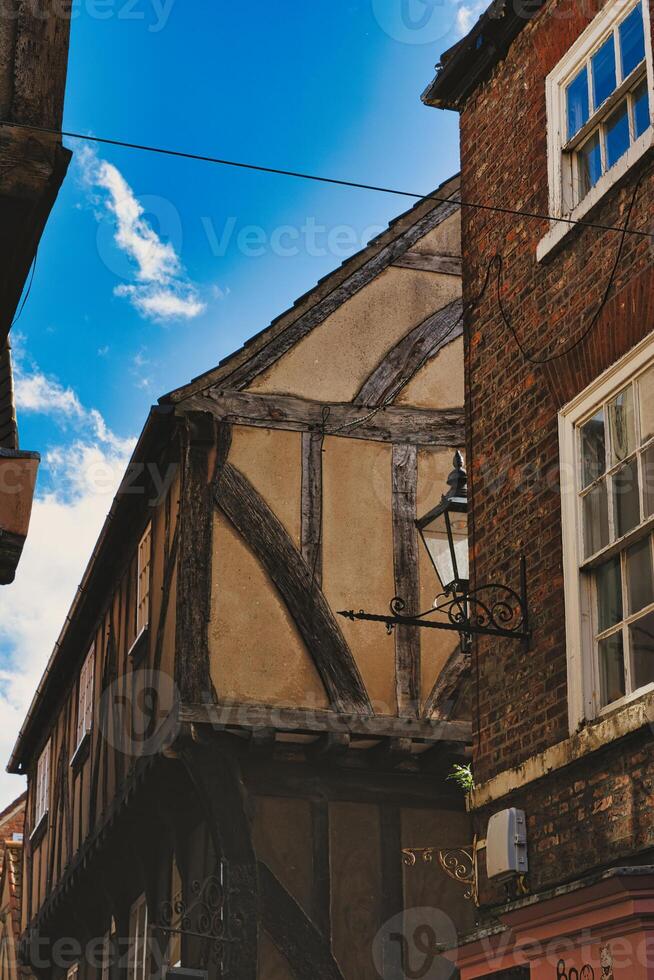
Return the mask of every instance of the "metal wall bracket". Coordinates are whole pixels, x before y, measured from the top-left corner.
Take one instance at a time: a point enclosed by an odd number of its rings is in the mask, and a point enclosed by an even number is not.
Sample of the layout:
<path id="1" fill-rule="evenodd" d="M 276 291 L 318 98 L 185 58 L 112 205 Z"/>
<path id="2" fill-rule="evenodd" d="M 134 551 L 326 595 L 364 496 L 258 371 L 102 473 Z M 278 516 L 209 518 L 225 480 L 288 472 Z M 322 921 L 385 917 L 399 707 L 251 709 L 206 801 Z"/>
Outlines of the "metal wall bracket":
<path id="1" fill-rule="evenodd" d="M 478 907 L 478 867 L 477 862 L 478 842 L 476 836 L 471 845 L 456 846 L 444 848 L 432 847 L 402 848 L 403 863 L 408 867 L 414 867 L 419 861 L 432 866 L 436 857 L 441 870 L 449 877 L 465 888 L 464 898 L 471 901 Z"/>

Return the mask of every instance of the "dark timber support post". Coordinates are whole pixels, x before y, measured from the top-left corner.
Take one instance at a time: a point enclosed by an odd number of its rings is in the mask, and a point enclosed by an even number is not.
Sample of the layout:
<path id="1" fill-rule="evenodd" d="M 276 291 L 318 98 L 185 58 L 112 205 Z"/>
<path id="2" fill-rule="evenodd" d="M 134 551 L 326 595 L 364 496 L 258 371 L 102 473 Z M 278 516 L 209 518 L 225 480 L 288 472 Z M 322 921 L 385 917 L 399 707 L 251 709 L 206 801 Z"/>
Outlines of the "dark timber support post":
<path id="1" fill-rule="evenodd" d="M 181 757 L 197 793 L 201 808 L 208 826 L 215 853 L 222 864 L 225 900 L 225 933 L 237 941 L 225 944 L 223 971 L 219 980 L 256 980 L 258 956 L 258 877 L 245 789 L 238 764 L 216 739 L 207 744 L 187 743 L 181 750 Z"/>
<path id="2" fill-rule="evenodd" d="M 415 523 L 417 512 L 417 450 L 415 446 L 405 445 L 394 445 L 392 455 L 392 512 L 395 588 L 396 594 L 405 600 L 407 615 L 419 613 L 419 561 L 417 533 Z M 411 625 L 399 625 L 395 631 L 396 669 L 396 686 L 398 713 L 401 717 L 417 717 L 419 712 L 420 682 L 420 637 L 418 628 Z"/>
<path id="3" fill-rule="evenodd" d="M 215 424 L 212 416 L 204 413 L 194 412 L 186 416 L 182 452 L 182 481 L 180 507 L 180 532 L 178 590 L 178 609 L 176 631 L 176 683 L 181 701 L 211 701 L 211 686 L 208 645 L 208 625 L 210 614 L 212 539 L 213 509 L 210 484 L 210 455 L 215 443 Z"/>

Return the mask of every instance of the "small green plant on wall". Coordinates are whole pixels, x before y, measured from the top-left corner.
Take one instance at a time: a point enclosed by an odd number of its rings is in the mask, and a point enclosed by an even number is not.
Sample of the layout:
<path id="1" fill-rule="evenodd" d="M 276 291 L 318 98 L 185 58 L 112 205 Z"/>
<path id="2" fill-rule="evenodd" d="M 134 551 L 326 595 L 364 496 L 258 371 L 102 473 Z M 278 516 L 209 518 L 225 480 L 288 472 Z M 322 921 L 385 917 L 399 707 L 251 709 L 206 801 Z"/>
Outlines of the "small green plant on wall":
<path id="1" fill-rule="evenodd" d="M 472 790 L 474 783 L 471 764 L 463 765 L 455 764 L 452 771 L 447 779 L 456 782 L 462 791 L 467 793 Z"/>

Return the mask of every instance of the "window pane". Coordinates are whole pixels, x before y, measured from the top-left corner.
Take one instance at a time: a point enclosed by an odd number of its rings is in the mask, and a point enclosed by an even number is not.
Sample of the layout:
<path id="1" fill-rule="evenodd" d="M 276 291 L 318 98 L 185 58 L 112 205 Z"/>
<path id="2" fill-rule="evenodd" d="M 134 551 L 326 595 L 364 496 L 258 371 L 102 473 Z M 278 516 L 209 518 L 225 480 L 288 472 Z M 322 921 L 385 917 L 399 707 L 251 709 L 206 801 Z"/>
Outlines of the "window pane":
<path id="1" fill-rule="evenodd" d="M 627 77 L 635 67 L 645 59 L 645 45 L 642 7 L 640 3 L 620 26 L 619 31 L 623 78 Z"/>
<path id="2" fill-rule="evenodd" d="M 592 67 L 593 87 L 594 109 L 599 108 L 615 89 L 616 85 L 615 48 L 613 35 L 611 35 L 591 60 Z"/>
<path id="3" fill-rule="evenodd" d="M 638 381 L 638 394 L 640 425 L 640 444 L 642 445 L 649 441 L 654 435 L 654 365 L 641 375 Z"/>
<path id="4" fill-rule="evenodd" d="M 640 513 L 637 460 L 633 459 L 618 470 L 613 479 L 613 494 L 615 534 L 618 538 L 625 534 L 640 523 Z"/>
<path id="5" fill-rule="evenodd" d="M 582 484 L 584 488 L 592 483 L 604 473 L 606 464 L 604 411 L 600 410 L 597 414 L 582 426 L 580 430 L 581 438 L 582 468 Z"/>
<path id="6" fill-rule="evenodd" d="M 602 707 L 624 696 L 625 688 L 623 647 L 622 630 L 598 642 L 598 650 L 600 677 L 600 694 Z"/>
<path id="7" fill-rule="evenodd" d="M 646 518 L 654 515 L 654 446 L 647 449 L 642 456 L 642 474 L 643 484 L 644 514 Z"/>
<path id="8" fill-rule="evenodd" d="M 583 500 L 583 513 L 585 553 L 585 557 L 591 556 L 609 543 L 608 511 L 606 481 L 602 480 L 586 494 Z"/>
<path id="9" fill-rule="evenodd" d="M 609 118 L 606 125 L 606 144 L 607 168 L 614 166 L 629 148 L 630 142 L 628 107 L 626 99 Z"/>
<path id="10" fill-rule="evenodd" d="M 633 95 L 634 111 L 635 137 L 638 138 L 646 131 L 650 124 L 650 112 L 647 79 L 645 79 L 634 91 Z"/>
<path id="11" fill-rule="evenodd" d="M 595 133 L 582 147 L 578 154 L 579 169 L 580 194 L 582 198 L 586 196 L 602 175 L 602 166 L 599 133 Z"/>
<path id="12" fill-rule="evenodd" d="M 631 385 L 617 395 L 608 405 L 608 418 L 611 441 L 611 465 L 626 459 L 636 448 L 633 395 L 633 389 Z"/>
<path id="13" fill-rule="evenodd" d="M 583 126 L 588 121 L 589 113 L 588 76 L 587 68 L 585 66 L 568 87 L 566 92 L 568 124 L 568 139 L 572 138 Z"/>
<path id="14" fill-rule="evenodd" d="M 617 470 L 612 481 L 613 503 L 613 510 L 615 526 L 615 536 L 619 537 L 636 527 L 640 522 L 639 489 L 639 478 L 638 467 L 636 458 L 632 458 Z"/>
<path id="15" fill-rule="evenodd" d="M 650 613 L 631 625 L 629 629 L 632 658 L 633 683 L 634 689 L 644 686 L 654 681 L 654 613 Z"/>
<path id="16" fill-rule="evenodd" d="M 629 610 L 630 614 L 636 613 L 654 601 L 654 592 L 652 572 L 651 541 L 649 537 L 631 548 L 626 552 L 627 562 L 627 572 L 629 603 Z"/>
<path id="17" fill-rule="evenodd" d="M 623 617 L 620 557 L 618 556 L 610 560 L 598 568 L 596 575 L 598 615 L 598 632 L 602 632 L 621 621 Z"/>

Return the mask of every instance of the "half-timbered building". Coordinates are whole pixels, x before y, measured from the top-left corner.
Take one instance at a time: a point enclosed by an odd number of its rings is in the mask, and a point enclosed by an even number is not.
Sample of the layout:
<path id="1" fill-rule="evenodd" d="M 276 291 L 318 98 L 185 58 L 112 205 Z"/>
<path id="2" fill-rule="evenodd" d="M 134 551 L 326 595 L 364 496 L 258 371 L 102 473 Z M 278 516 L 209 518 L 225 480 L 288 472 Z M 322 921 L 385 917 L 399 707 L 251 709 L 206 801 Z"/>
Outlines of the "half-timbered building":
<path id="1" fill-rule="evenodd" d="M 438 587 L 427 553 L 419 548 L 415 519 L 439 502 L 456 451 L 464 441 L 458 181 L 454 179 L 420 202 L 218 367 L 165 397 L 152 410 L 13 752 L 9 770 L 28 775 L 22 953 L 39 976 L 137 978 L 179 966 L 227 978 L 364 980 L 391 975 L 403 952 L 396 918 L 408 909 L 439 907 L 443 921 L 470 927 L 474 908 L 460 883 L 441 873 L 427 848 L 456 848 L 470 843 L 463 794 L 446 776 L 468 752 L 467 654 L 458 647 L 458 633 L 354 622 L 337 614 L 364 606 L 383 610 L 399 594 L 412 612 L 430 607 Z M 424 953 L 433 958 L 440 938 L 431 932 Z"/>

